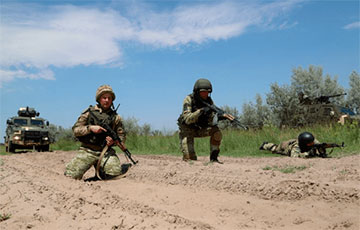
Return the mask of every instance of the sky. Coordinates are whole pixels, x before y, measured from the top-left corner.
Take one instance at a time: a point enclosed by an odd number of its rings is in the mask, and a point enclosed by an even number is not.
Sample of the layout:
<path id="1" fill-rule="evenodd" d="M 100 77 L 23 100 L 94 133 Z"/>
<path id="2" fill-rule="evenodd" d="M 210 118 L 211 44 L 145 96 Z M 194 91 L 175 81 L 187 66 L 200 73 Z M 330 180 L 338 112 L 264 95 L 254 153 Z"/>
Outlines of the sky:
<path id="1" fill-rule="evenodd" d="M 281 1 L 233 0 L 222 1 L 208 0 L 127 0 L 101 1 L 33 0 L 21 1 L 0 0 L 0 130 L 0 143 L 5 133 L 7 119 L 16 115 L 19 107 L 33 107 L 52 124 L 66 128 L 71 128 L 81 113 L 90 105 L 95 105 L 95 91 L 102 84 L 110 84 L 116 94 L 115 107 L 120 103 L 118 114 L 124 118 L 137 118 L 139 125 L 150 124 L 153 130 L 173 131 L 177 129 L 176 121 L 182 110 L 182 104 L 186 95 L 191 94 L 196 79 L 207 78 L 212 82 L 213 88 L 212 98 L 217 106 L 227 105 L 241 110 L 243 104 L 255 101 L 256 94 L 262 95 L 264 101 L 272 83 L 290 84 L 293 68 L 308 69 L 309 65 L 321 66 L 325 74 L 338 77 L 339 84 L 348 89 L 350 75 L 353 70 L 360 72 L 360 25 L 359 0 L 330 1 L 288 0 Z"/>

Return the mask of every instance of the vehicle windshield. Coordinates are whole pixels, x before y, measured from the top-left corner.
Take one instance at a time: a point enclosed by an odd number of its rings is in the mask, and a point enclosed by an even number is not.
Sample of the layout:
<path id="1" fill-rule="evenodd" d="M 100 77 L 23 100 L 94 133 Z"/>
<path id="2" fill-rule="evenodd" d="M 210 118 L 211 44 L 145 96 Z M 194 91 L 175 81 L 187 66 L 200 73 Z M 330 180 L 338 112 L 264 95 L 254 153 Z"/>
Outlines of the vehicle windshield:
<path id="1" fill-rule="evenodd" d="M 23 125 L 27 125 L 27 119 L 14 119 L 14 124 Z"/>
<path id="2" fill-rule="evenodd" d="M 38 125 L 36 126 L 44 125 L 44 124 L 43 120 L 31 120 L 31 125 Z"/>

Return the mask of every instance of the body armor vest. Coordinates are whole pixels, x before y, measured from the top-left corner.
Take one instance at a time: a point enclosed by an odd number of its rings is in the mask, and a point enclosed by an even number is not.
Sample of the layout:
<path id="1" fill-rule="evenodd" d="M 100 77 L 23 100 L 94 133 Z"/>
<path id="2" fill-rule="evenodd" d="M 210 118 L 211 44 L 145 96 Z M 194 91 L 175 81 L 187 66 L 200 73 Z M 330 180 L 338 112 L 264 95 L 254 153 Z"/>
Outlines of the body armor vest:
<path id="1" fill-rule="evenodd" d="M 191 125 L 197 127 L 201 128 L 208 127 L 209 125 L 209 121 L 211 114 L 212 113 L 207 113 L 209 114 L 201 114 L 198 119 L 198 120 L 195 124 Z M 192 113 L 199 109 L 203 108 L 205 105 L 201 103 L 200 98 L 195 98 L 200 96 L 195 96 L 193 92 L 192 94 L 189 95 L 191 99 L 191 111 Z M 213 102 L 211 98 L 209 96 L 208 99 L 206 101 L 207 103 L 212 104 L 213 104 Z M 179 120 L 183 121 L 182 116 L 182 114 L 179 119 Z"/>
<path id="2" fill-rule="evenodd" d="M 101 126 L 105 123 L 109 125 L 110 127 L 114 128 L 113 125 L 114 127 L 115 118 L 117 114 L 115 111 L 111 110 L 107 112 L 102 112 L 98 110 L 91 106 L 83 113 L 89 112 L 88 121 L 88 125 L 97 125 Z M 104 145 L 107 134 L 106 132 L 102 132 L 97 134 L 91 132 L 91 133 L 84 136 L 78 137 L 79 141 L 88 144 L 101 146 Z M 95 115 L 97 119 L 94 118 Z"/>

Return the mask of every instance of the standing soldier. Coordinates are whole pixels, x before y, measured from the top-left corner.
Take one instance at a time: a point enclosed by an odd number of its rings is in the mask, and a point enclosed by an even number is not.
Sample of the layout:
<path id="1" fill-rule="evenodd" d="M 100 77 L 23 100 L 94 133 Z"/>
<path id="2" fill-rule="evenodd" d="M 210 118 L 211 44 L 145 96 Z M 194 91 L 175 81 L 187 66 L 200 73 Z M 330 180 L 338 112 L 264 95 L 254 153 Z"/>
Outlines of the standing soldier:
<path id="1" fill-rule="evenodd" d="M 217 125 L 217 119 L 226 119 L 233 120 L 234 118 L 232 115 L 226 114 L 219 116 L 202 103 L 204 101 L 210 105 L 214 104 L 210 96 L 212 90 L 212 86 L 209 80 L 205 79 L 198 79 L 195 84 L 193 89 L 193 93 L 187 96 L 184 100 L 182 113 L 178 119 L 180 146 L 183 156 L 183 161 L 193 160 L 197 160 L 197 158 L 194 147 L 194 137 L 205 137 L 210 136 L 210 161 L 220 163 L 218 159 L 222 137 L 222 133 Z"/>
<path id="2" fill-rule="evenodd" d="M 262 150 L 267 150 L 272 152 L 273 153 L 284 155 L 292 157 L 298 157 L 305 158 L 316 157 L 320 156 L 320 153 L 314 148 L 314 144 L 320 144 L 320 142 L 314 138 L 314 136 L 309 132 L 302 132 L 298 137 L 298 139 L 293 139 L 286 141 L 282 142 L 278 145 L 271 143 L 265 142 L 261 145 L 259 149 Z"/>
<path id="3" fill-rule="evenodd" d="M 64 174 L 75 179 L 81 179 L 87 170 L 92 166 L 96 166 L 105 143 L 109 147 L 101 161 L 98 168 L 101 178 L 110 178 L 118 176 L 126 172 L 130 165 L 121 165 L 118 157 L 114 149 L 110 148 L 114 144 L 114 140 L 111 137 L 106 135 L 106 130 L 98 124 L 101 121 L 106 122 L 117 133 L 121 140 L 123 149 L 127 149 L 124 144 L 125 140 L 125 134 L 121 117 L 116 112 L 114 109 L 113 102 L 115 99 L 115 95 L 112 89 L 109 85 L 101 85 L 96 92 L 96 100 L 98 104 L 93 107 L 92 105 L 82 113 L 72 128 L 75 136 L 80 140 L 81 146 L 77 155 L 67 164 L 65 173 Z"/>

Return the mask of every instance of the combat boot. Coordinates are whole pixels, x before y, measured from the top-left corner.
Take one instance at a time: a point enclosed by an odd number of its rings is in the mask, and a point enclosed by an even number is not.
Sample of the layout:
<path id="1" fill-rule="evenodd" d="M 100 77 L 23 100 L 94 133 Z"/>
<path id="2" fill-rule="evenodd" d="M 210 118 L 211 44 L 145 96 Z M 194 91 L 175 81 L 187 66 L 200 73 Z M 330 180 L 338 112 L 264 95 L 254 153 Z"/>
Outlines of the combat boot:
<path id="1" fill-rule="evenodd" d="M 189 161 L 190 159 L 190 155 L 188 154 L 183 154 L 183 161 Z"/>
<path id="2" fill-rule="evenodd" d="M 218 157 L 220 150 L 213 150 L 210 155 L 210 162 L 215 162 L 221 164 L 223 164 L 223 162 L 220 162 L 218 159 Z"/>
<path id="3" fill-rule="evenodd" d="M 197 156 L 196 155 L 192 155 L 187 154 L 183 155 L 183 161 L 188 161 L 192 160 L 196 161 L 197 160 Z"/>
<path id="4" fill-rule="evenodd" d="M 190 160 L 192 160 L 196 161 L 197 159 L 197 158 L 196 154 L 190 154 Z"/>
<path id="5" fill-rule="evenodd" d="M 260 145 L 259 150 L 265 150 L 264 147 L 265 144 L 268 144 L 268 142 L 263 142 L 261 146 Z"/>

